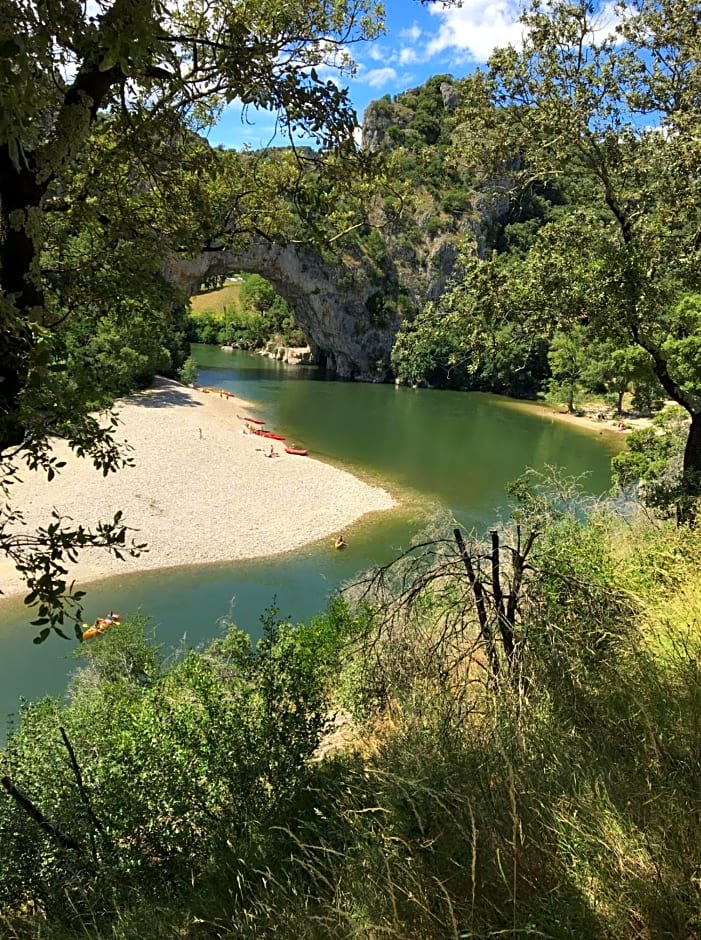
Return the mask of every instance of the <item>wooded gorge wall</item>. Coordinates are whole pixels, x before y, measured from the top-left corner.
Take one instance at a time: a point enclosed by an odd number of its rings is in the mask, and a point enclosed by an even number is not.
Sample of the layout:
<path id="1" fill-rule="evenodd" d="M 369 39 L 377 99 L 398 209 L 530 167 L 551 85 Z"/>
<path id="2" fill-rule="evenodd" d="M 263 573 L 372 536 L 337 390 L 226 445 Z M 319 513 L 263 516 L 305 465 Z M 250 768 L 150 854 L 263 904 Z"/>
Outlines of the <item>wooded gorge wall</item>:
<path id="1" fill-rule="evenodd" d="M 315 360 L 340 377 L 382 382 L 390 378 L 390 356 L 400 323 L 415 316 L 427 302 L 442 296 L 454 272 L 460 240 L 471 239 L 477 252 L 483 251 L 490 231 L 508 210 L 508 200 L 496 198 L 488 204 L 477 203 L 467 181 L 445 169 L 444 160 L 453 113 L 459 101 L 458 87 L 440 75 L 418 89 L 413 89 L 391 101 L 387 98 L 372 103 L 365 112 L 362 129 L 364 150 L 392 152 L 398 187 L 409 187 L 411 197 L 395 200 L 378 192 L 377 204 L 370 213 L 372 221 L 331 257 L 300 243 L 279 244 L 253 235 L 244 248 L 209 250 L 194 257 L 171 256 L 165 277 L 188 297 L 197 292 L 207 279 L 239 272 L 257 273 L 268 279 L 288 303 L 313 352 Z"/>

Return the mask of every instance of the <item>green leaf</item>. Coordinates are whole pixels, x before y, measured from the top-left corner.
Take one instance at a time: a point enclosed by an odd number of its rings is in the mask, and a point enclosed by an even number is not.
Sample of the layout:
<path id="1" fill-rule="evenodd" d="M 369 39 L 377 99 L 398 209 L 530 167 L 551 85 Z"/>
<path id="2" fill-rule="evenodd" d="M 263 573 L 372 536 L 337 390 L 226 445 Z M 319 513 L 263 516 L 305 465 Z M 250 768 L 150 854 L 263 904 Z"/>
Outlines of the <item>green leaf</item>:
<path id="1" fill-rule="evenodd" d="M 99 71 L 104 72 L 108 71 L 116 65 L 120 57 L 118 48 L 108 49 L 99 65 Z"/>

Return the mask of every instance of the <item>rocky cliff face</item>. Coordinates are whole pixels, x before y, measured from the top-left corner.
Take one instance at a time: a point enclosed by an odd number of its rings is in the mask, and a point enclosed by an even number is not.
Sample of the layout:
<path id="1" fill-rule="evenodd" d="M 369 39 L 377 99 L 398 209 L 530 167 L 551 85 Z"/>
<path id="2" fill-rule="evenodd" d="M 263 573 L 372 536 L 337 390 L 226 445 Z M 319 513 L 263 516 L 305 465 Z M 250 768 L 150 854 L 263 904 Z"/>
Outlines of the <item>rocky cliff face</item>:
<path id="1" fill-rule="evenodd" d="M 415 209 L 394 226 L 388 224 L 378 197 L 377 231 L 382 231 L 380 259 L 369 260 L 372 253 L 362 242 L 342 259 L 330 262 L 302 245 L 276 245 L 254 237 L 243 250 L 208 251 L 192 259 L 172 257 L 166 271 L 168 280 L 190 297 L 207 278 L 241 271 L 257 273 L 269 280 L 290 305 L 311 349 L 314 360 L 341 377 L 384 382 L 389 376 L 389 358 L 402 317 L 415 315 L 428 300 L 435 300 L 443 294 L 455 269 L 459 244 L 467 238 L 479 253 L 488 247 L 487 233 L 495 220 L 505 213 L 509 206 L 497 198 L 480 202 L 472 195 L 467 195 L 459 180 L 449 179 L 433 166 L 433 176 L 424 180 L 421 169 L 431 158 L 446 135 L 445 128 L 459 103 L 459 87 L 444 77 L 437 77 L 419 89 L 410 90 L 392 101 L 387 97 L 371 104 L 364 115 L 362 139 L 365 149 L 387 151 L 400 147 L 408 156 L 405 164 L 416 200 Z M 442 198 L 442 188 L 447 191 L 451 199 Z"/>
<path id="2" fill-rule="evenodd" d="M 167 280 L 189 298 L 207 278 L 239 271 L 259 274 L 269 280 L 295 312 L 295 317 L 309 344 L 315 361 L 341 377 L 370 381 L 384 381 L 388 376 L 389 356 L 399 324 L 397 316 L 379 316 L 372 301 L 377 289 L 369 280 L 361 267 L 327 263 L 318 255 L 298 245 L 279 246 L 260 239 L 251 241 L 247 249 L 204 253 L 194 258 L 171 257 L 165 272 Z"/>
<path id="3" fill-rule="evenodd" d="M 391 101 L 388 96 L 370 104 L 363 117 L 362 144 L 365 149 L 386 152 L 399 148 L 415 155 L 417 167 L 427 166 L 425 176 L 415 172 L 413 181 L 416 206 L 413 219 L 415 234 L 409 241 L 405 230 L 387 237 L 388 248 L 401 280 L 420 307 L 428 300 L 436 300 L 444 293 L 455 270 L 459 245 L 472 244 L 476 254 L 481 255 L 491 250 L 490 235 L 497 222 L 509 212 L 509 198 L 498 194 L 507 190 L 502 181 L 495 181 L 488 198 L 470 191 L 462 180 L 446 168 L 441 174 L 439 154 L 447 149 L 455 113 L 460 103 L 460 85 L 445 77 L 438 76 L 419 88 L 408 90 Z"/>

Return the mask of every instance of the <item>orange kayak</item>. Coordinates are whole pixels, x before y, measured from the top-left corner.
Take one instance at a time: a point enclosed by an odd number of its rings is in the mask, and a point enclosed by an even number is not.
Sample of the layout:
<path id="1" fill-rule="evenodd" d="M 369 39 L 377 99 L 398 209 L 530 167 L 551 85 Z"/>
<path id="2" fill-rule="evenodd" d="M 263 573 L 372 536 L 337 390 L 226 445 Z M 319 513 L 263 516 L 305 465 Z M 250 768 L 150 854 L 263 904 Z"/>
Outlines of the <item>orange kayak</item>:
<path id="1" fill-rule="evenodd" d="M 120 615 L 114 615 L 113 619 L 98 618 L 95 623 L 91 626 L 87 624 L 83 624 L 84 630 L 82 635 L 82 639 L 85 640 L 93 638 L 105 632 L 110 627 L 116 623 L 118 623 L 120 619 Z"/>

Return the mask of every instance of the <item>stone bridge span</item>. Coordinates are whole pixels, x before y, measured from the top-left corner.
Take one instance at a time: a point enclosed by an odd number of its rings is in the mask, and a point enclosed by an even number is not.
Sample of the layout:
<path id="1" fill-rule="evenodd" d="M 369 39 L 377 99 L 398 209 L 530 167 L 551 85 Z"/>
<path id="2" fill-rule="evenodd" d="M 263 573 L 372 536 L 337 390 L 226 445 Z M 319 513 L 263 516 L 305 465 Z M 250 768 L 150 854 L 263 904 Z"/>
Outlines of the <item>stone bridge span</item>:
<path id="1" fill-rule="evenodd" d="M 240 272 L 257 273 L 266 278 L 287 301 L 314 354 L 315 360 L 340 377 L 371 381 L 382 381 L 387 377 L 389 356 L 399 324 L 396 314 L 386 312 L 381 303 L 377 284 L 372 284 L 360 265 L 327 262 L 306 246 L 272 244 L 262 239 L 253 239 L 246 248 L 208 251 L 191 258 L 172 257 L 165 268 L 166 279 L 188 296 L 195 294 L 207 278 Z"/>

